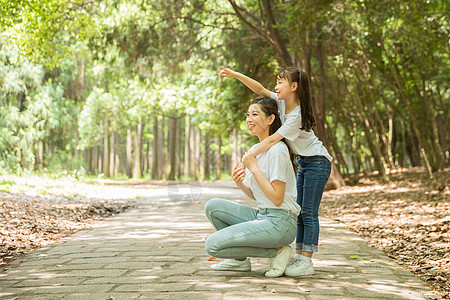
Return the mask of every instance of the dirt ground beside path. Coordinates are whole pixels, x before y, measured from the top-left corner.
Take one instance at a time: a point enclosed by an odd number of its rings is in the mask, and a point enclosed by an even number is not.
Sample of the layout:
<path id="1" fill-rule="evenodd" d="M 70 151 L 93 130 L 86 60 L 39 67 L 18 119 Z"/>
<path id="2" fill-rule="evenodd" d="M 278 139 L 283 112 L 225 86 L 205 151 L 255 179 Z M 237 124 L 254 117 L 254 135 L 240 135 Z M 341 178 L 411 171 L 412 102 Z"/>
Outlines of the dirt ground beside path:
<path id="1" fill-rule="evenodd" d="M 320 215 L 344 223 L 346 227 L 364 237 L 368 243 L 382 251 L 388 256 L 423 280 L 443 298 L 450 299 L 450 192 L 449 187 L 450 173 L 448 169 L 438 176 L 446 182 L 446 187 L 441 191 L 433 190 L 426 179 L 426 174 L 421 168 L 390 174 L 388 183 L 380 183 L 375 176 L 366 176 L 355 186 L 348 186 L 339 190 L 326 192 L 322 201 Z"/>
<path id="2" fill-rule="evenodd" d="M 25 178 L 10 176 L 1 176 L 0 181 L 0 267 L 4 267 L 8 262 L 36 249 L 47 245 L 81 229 L 90 227 L 96 220 L 122 212 L 133 205 L 133 201 L 124 199 L 129 195 L 117 193 L 112 194 L 117 191 L 109 191 L 104 186 L 86 185 L 69 178 L 56 180 L 34 177 Z"/>

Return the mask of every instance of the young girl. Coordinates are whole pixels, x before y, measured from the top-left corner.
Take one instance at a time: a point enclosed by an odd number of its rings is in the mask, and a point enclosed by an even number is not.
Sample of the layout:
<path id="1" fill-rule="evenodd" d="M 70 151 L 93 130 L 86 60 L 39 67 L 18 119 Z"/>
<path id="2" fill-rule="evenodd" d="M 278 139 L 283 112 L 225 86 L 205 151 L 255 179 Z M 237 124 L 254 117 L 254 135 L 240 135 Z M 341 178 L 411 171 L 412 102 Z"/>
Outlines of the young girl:
<path id="1" fill-rule="evenodd" d="M 257 155 L 271 147 L 284 137 L 292 150 L 297 156 L 298 169 L 297 178 L 297 203 L 303 208 L 298 219 L 296 245 L 296 254 L 289 262 L 285 272 L 289 276 L 314 275 L 314 270 L 311 258 L 314 252 L 318 252 L 319 223 L 318 212 L 324 188 L 331 171 L 331 162 L 332 158 L 322 143 L 316 136 L 312 128 L 315 126 L 315 120 L 313 115 L 308 75 L 303 71 L 293 67 L 280 70 L 276 76 L 276 85 L 274 93 L 265 88 L 258 82 L 238 72 L 222 67 L 219 77 L 234 78 L 239 80 L 254 92 L 259 95 L 277 100 L 281 120 L 283 124 L 277 131 L 251 150 L 247 155 Z"/>
<path id="2" fill-rule="evenodd" d="M 250 271 L 252 266 L 249 257 L 266 257 L 271 258 L 270 269 L 264 275 L 268 277 L 277 277 L 283 275 L 291 254 L 291 249 L 289 245 L 295 238 L 297 217 L 300 211 L 300 207 L 296 202 L 295 172 L 289 154 L 288 146 L 283 142 L 278 142 L 269 149 L 256 156 L 250 155 L 244 155 L 243 162 L 246 168 L 240 167 L 234 169 L 232 176 L 238 187 L 249 197 L 256 200 L 258 209 L 253 208 L 227 200 L 219 199 L 213 199 L 208 201 L 205 206 L 206 215 L 217 231 L 208 237 L 205 243 L 206 250 L 212 256 L 227 259 L 210 267 L 215 270 Z M 258 98 L 249 106 L 246 120 L 250 134 L 257 136 L 261 142 L 277 131 L 282 124 L 278 114 L 277 102 L 270 98 Z M 241 180 L 245 171 L 247 184 Z"/>

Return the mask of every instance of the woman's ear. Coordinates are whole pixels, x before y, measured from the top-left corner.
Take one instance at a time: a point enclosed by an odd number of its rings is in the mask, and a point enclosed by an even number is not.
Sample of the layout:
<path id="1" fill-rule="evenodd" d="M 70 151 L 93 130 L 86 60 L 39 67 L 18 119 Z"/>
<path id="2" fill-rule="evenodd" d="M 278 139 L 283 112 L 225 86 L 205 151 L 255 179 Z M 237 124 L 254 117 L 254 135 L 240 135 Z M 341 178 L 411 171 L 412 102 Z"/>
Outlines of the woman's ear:
<path id="1" fill-rule="evenodd" d="M 275 115 L 273 114 L 269 116 L 269 123 L 267 124 L 271 125 L 274 121 L 275 119 Z"/>
<path id="2" fill-rule="evenodd" d="M 291 85 L 291 90 L 292 92 L 296 91 L 298 87 L 298 83 L 297 82 L 293 82 Z"/>

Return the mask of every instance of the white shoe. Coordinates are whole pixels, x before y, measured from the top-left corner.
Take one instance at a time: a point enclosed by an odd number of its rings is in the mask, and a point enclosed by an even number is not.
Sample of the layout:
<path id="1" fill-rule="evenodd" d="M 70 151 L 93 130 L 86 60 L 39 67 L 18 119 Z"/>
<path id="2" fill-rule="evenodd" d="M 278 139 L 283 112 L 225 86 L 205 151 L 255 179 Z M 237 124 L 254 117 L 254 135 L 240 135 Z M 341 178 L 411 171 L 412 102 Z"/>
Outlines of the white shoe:
<path id="1" fill-rule="evenodd" d="M 308 263 L 304 261 L 301 259 L 296 259 L 292 258 L 289 262 L 288 266 L 287 266 L 284 274 L 288 276 L 303 276 L 312 275 L 314 274 L 314 270 L 312 262 Z"/>
<path id="2" fill-rule="evenodd" d="M 267 277 L 278 277 L 282 275 L 283 275 L 287 265 L 292 252 L 290 245 L 282 247 L 280 250 L 278 250 L 276 257 L 271 260 L 270 261 L 270 270 L 265 273 L 266 278 Z"/>
<path id="3" fill-rule="evenodd" d="M 214 270 L 229 271 L 251 271 L 251 263 L 249 258 L 245 259 L 247 260 L 241 261 L 234 259 L 226 259 L 223 261 L 217 264 L 211 265 L 210 268 Z"/>

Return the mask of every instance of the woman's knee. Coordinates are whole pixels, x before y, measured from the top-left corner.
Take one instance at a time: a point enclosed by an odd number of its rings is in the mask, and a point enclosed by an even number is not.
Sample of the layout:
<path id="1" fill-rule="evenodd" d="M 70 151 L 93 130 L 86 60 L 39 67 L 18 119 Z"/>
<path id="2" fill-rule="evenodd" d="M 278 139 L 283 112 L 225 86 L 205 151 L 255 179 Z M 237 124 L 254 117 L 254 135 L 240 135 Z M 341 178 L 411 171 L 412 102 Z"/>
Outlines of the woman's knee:
<path id="1" fill-rule="evenodd" d="M 205 203 L 204 210 L 207 215 L 216 208 L 218 207 L 222 207 L 224 206 L 220 204 L 224 202 L 222 201 L 226 201 L 226 200 L 218 198 L 214 198 L 209 200 Z"/>
<path id="2" fill-rule="evenodd" d="M 213 235 L 211 235 L 206 239 L 205 244 L 205 248 L 208 254 L 212 256 L 216 256 L 218 251 L 217 245 L 214 241 L 214 239 Z"/>

